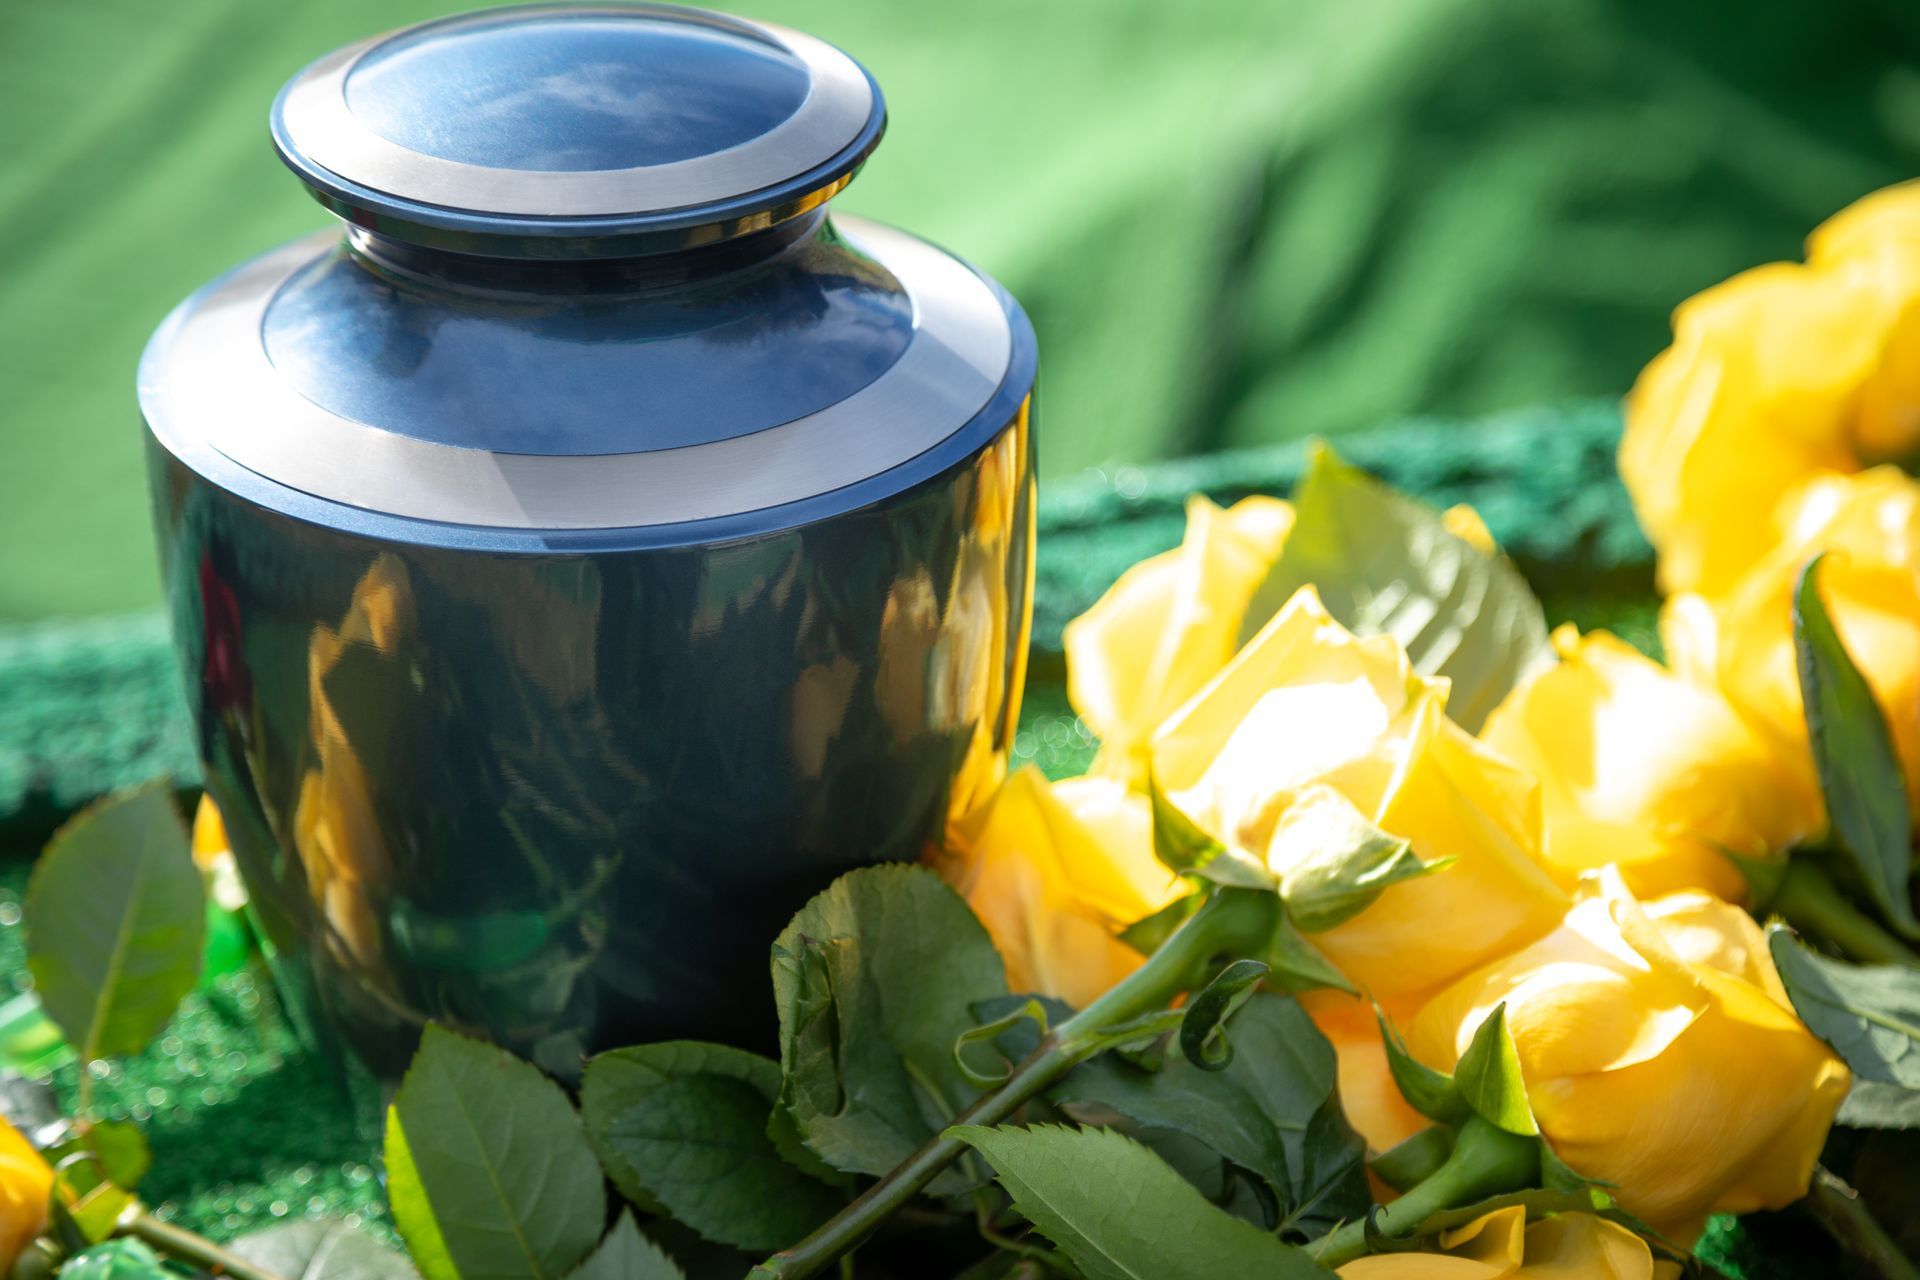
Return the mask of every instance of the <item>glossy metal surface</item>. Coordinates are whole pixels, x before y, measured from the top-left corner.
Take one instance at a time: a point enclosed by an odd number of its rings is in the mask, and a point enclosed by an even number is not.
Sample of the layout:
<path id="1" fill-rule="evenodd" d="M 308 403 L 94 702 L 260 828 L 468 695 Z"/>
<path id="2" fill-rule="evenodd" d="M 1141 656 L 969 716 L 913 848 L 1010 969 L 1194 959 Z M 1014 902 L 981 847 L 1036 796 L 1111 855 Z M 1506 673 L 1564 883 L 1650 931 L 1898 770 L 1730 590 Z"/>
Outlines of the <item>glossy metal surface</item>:
<path id="1" fill-rule="evenodd" d="M 429 1019 L 495 1038 L 566 1076 L 591 1050 L 684 1035 L 770 1045 L 767 944 L 791 913 L 846 868 L 919 855 L 1002 776 L 1022 689 L 1032 578 L 1034 333 L 1016 303 L 985 276 L 912 236 L 820 210 L 879 135 L 878 92 L 862 125 L 825 163 L 792 149 L 781 181 L 697 208 L 535 219 L 502 200 L 451 210 L 357 187 L 291 151 L 287 160 L 351 226 L 248 262 L 183 303 L 149 343 L 139 379 L 164 577 L 205 765 L 292 1007 L 391 1080 Z M 518 8 L 426 26 L 320 63 L 368 72 L 356 109 L 391 145 L 426 148 L 448 164 L 592 179 L 611 158 L 671 167 L 746 150 L 804 116 L 825 82 L 800 38 L 740 51 L 762 29 L 713 15 L 638 5 L 631 9 Z M 524 58 L 559 89 L 491 126 L 486 110 Z"/>
<path id="2" fill-rule="evenodd" d="M 273 132 L 284 161 L 327 203 L 384 234 L 446 245 L 448 232 L 519 236 L 551 253 L 592 255 L 633 251 L 612 241 L 647 233 L 692 245 L 796 215 L 839 188 L 877 143 L 886 118 L 879 90 L 860 66 L 833 46 L 787 28 L 668 5 L 518 5 L 429 22 L 338 49 L 299 73 L 274 104 Z"/>
<path id="3" fill-rule="evenodd" d="M 875 860 L 912 858 L 1000 776 L 1018 710 L 1029 610 L 1033 488 L 1026 402 L 990 446 L 909 492 L 837 518 L 730 543 L 614 554 L 499 555 L 386 542 L 286 517 L 220 491 L 154 444 L 154 495 L 175 630 L 197 711 L 201 751 L 259 917 L 289 980 L 382 1076 L 397 1075 L 427 1018 L 487 1034 L 563 1073 L 577 1070 L 580 1053 L 636 1040 L 696 1035 L 767 1047 L 773 1034 L 766 947 L 788 915 L 839 872 Z"/>
<path id="4" fill-rule="evenodd" d="M 1011 323 L 992 287 L 962 264 L 902 232 L 856 223 L 849 246 L 823 226 L 818 232 L 713 280 L 581 291 L 400 277 L 359 254 L 305 241 L 260 258 L 191 300 L 157 337 L 142 372 L 141 397 L 152 430 L 180 456 L 208 447 L 272 483 L 340 503 L 424 521 L 505 528 L 577 529 L 670 524 L 750 513 L 842 489 L 916 459 L 972 420 L 1006 378 L 1014 347 Z M 564 385 L 528 413 L 527 378 Z"/>

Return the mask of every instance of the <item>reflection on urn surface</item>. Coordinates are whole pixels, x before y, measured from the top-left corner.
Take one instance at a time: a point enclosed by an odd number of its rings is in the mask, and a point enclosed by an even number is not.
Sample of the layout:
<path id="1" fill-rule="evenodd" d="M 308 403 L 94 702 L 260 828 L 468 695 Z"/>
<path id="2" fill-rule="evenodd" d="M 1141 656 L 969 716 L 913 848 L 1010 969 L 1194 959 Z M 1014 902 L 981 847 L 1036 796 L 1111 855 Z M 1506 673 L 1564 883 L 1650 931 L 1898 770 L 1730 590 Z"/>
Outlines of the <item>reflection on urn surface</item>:
<path id="1" fill-rule="evenodd" d="M 290 1008 L 318 1044 L 347 1044 L 382 1077 L 397 1078 L 428 1020 L 493 1038 L 567 1077 L 590 1050 L 687 1035 L 772 1047 L 767 945 L 792 914 L 843 870 L 918 856 L 1002 777 L 1020 694 L 1033 571 L 1030 406 L 1039 358 L 1032 325 L 1005 289 L 925 240 L 827 208 L 880 142 L 887 110 L 876 82 L 846 53 L 786 29 L 675 6 L 527 5 L 434 20 L 339 50 L 296 74 L 270 112 L 274 145 L 294 175 L 346 226 L 260 254 L 186 298 L 154 332 L 138 374 L 164 575 L 211 789 Z M 574 89 L 611 73 L 660 90 L 584 101 Z M 508 118 L 471 109 L 508 95 Z"/>
<path id="2" fill-rule="evenodd" d="M 397 1076 L 427 1019 L 488 1035 L 567 1075 L 584 1053 L 635 1040 L 695 1035 L 766 1047 L 773 1037 L 765 945 L 791 913 L 839 872 L 874 860 L 915 858 L 1003 775 L 1021 687 L 1030 608 L 1033 483 L 1026 404 L 991 445 L 914 490 L 835 519 L 736 542 L 603 554 L 503 554 L 381 542 L 291 519 L 197 483 L 174 459 L 155 456 L 155 496 L 171 601 L 213 791 L 280 972 L 381 1076 Z"/>

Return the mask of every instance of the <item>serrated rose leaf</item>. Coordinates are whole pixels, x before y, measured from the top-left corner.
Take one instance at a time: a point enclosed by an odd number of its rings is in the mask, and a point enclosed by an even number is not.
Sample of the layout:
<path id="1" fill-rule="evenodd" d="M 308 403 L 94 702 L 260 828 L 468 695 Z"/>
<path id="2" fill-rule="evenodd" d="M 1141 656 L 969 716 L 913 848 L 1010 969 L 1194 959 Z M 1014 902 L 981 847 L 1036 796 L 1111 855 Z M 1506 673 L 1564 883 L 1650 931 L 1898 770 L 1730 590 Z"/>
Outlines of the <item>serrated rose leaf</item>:
<path id="1" fill-rule="evenodd" d="M 1209 1203 L 1187 1180 L 1147 1148 L 1112 1130 L 1039 1125 L 1028 1129 L 961 1126 L 949 1132 L 981 1153 L 1012 1197 L 1016 1209 L 1069 1258 L 1088 1280 L 1161 1280 L 1174 1276 L 1259 1277 L 1263 1280 L 1301 1280 L 1333 1276 L 1303 1251 Z"/>
<path id="2" fill-rule="evenodd" d="M 289 1221 L 236 1239 L 228 1246 L 235 1254 L 281 1280 L 415 1280 L 419 1273 L 406 1257 L 380 1243 L 364 1231 L 335 1219 Z"/>
<path id="3" fill-rule="evenodd" d="M 388 1111 L 385 1149 L 393 1214 L 412 1255 L 430 1280 L 557 1280 L 575 1267 L 598 1245 L 606 1213 L 605 1182 L 574 1108 L 560 1087 L 530 1064 L 501 1049 L 431 1025 Z"/>
<path id="4" fill-rule="evenodd" d="M 1903 932 L 1913 937 L 1920 929 L 1912 909 L 1909 887 L 1913 829 L 1903 770 L 1883 711 L 1839 636 L 1818 591 L 1820 557 L 1813 558 L 1802 571 L 1794 594 L 1793 623 L 1797 669 L 1810 744 L 1836 843 L 1853 864 L 1875 905 Z"/>
<path id="5" fill-rule="evenodd" d="M 581 1087 L 581 1110 L 589 1138 L 614 1184 L 627 1199 L 649 1214 L 663 1212 L 625 1159 L 605 1142 L 605 1134 L 614 1121 L 644 1093 L 678 1076 L 709 1074 L 744 1080 L 767 1099 L 770 1115 L 781 1085 L 779 1065 L 765 1057 L 729 1046 L 697 1041 L 670 1041 L 607 1051 L 588 1060 Z M 828 1179 L 839 1176 L 812 1156 L 787 1129 L 769 1124 L 771 1139 L 782 1157 L 813 1176 Z"/>
<path id="6" fill-rule="evenodd" d="M 984 928 L 959 896 L 930 870 L 888 864 L 845 874 L 799 912 L 773 945 L 772 968 L 780 1026 L 783 1084 L 780 1106 L 805 1146 L 836 1170 L 884 1175 L 940 1130 L 978 1094 L 952 1055 L 957 1038 L 975 1025 L 969 1006 L 1007 995 L 1004 969 Z M 930 1187 L 936 1196 L 964 1192 L 972 1183 L 957 1164 L 944 1172 Z"/>
<path id="7" fill-rule="evenodd" d="M 766 1128 L 773 1102 L 747 1081 L 720 1074 L 694 1074 L 672 1077 L 634 1097 L 615 1117 L 600 1140 L 632 1169 L 640 1185 L 673 1217 L 711 1241 L 751 1250 L 773 1250 L 804 1237 L 845 1203 L 842 1196 L 780 1159 Z"/>
<path id="8" fill-rule="evenodd" d="M 1856 1079 L 1836 1118 L 1836 1123 L 1843 1126 L 1862 1129 L 1920 1129 L 1920 1090 L 1882 1082 Z"/>
<path id="9" fill-rule="evenodd" d="M 630 1212 L 623 1212 L 605 1238 L 581 1266 L 570 1275 L 569 1280 L 685 1280 L 684 1273 L 678 1265 L 639 1231 Z"/>
<path id="10" fill-rule="evenodd" d="M 24 905 L 29 967 L 45 1010 L 85 1060 L 141 1052 L 166 1024 L 198 977 L 205 923 L 204 895 L 200 875 L 192 861 L 186 831 L 165 789 L 158 784 L 96 803 L 59 829 L 33 869 Z"/>
<path id="11" fill-rule="evenodd" d="M 1905 965 L 1859 966 L 1823 957 L 1798 941 L 1789 931 L 1777 926 L 1769 930 L 1769 949 L 1796 1012 L 1814 1034 L 1827 1043 L 1860 1079 L 1920 1090 L 1920 970 Z"/>
<path id="12" fill-rule="evenodd" d="M 1334 1098 L 1335 1058 L 1332 1048 L 1294 1000 L 1264 993 L 1247 1002 L 1228 1026 L 1237 1052 L 1223 1071 L 1204 1071 L 1177 1054 L 1169 1055 L 1159 1071 L 1145 1071 L 1114 1055 L 1103 1055 L 1077 1068 L 1047 1093 L 1048 1099 L 1078 1118 L 1092 1117 L 1094 1108 L 1105 1108 L 1145 1127 L 1183 1132 L 1269 1184 L 1284 1218 L 1316 1221 L 1325 1209 L 1329 1220 L 1364 1212 L 1367 1202 L 1363 1175 L 1357 1200 L 1346 1194 L 1354 1185 L 1348 1175 L 1363 1154 L 1363 1144 L 1348 1131 L 1345 1142 L 1330 1128 L 1313 1129 L 1316 1118 Z"/>
<path id="13" fill-rule="evenodd" d="M 1399 640 L 1418 672 L 1451 679 L 1448 715 L 1474 733 L 1493 709 L 1524 677 L 1553 660 L 1543 610 L 1517 569 L 1502 553 L 1483 551 L 1447 529 L 1441 515 L 1339 460 L 1327 446 L 1316 445 L 1293 499 L 1296 517 L 1284 548 L 1245 614 L 1241 644 L 1258 631 L 1301 586 L 1313 584 L 1330 614 L 1358 635 L 1389 634 Z"/>

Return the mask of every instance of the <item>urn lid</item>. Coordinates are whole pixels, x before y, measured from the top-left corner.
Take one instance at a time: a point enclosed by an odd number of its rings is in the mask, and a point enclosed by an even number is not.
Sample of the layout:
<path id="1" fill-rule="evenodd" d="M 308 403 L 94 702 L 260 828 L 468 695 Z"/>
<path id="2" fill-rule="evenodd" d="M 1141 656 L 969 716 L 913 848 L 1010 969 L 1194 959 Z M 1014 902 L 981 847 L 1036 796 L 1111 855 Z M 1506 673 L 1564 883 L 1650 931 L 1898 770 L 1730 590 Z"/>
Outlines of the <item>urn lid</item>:
<path id="1" fill-rule="evenodd" d="M 282 158 L 322 202 L 350 221 L 402 240 L 531 256 L 593 256 L 710 242 L 770 225 L 813 208 L 844 186 L 877 143 L 885 124 L 884 100 L 868 72 L 839 49 L 802 33 L 734 17 L 662 4 L 535 4 L 493 9 L 418 24 L 342 48 L 311 64 L 289 82 L 273 105 L 272 132 Z"/>
<path id="2" fill-rule="evenodd" d="M 1004 289 L 925 240 L 822 209 L 873 146 L 884 120 L 879 93 L 856 63 L 812 38 L 720 15 L 657 5 L 515 6 L 427 23 L 336 52 L 296 77 L 277 102 L 272 126 L 283 157 L 348 224 L 249 261 L 183 302 L 154 335 L 140 366 L 140 405 L 157 445 L 220 490 L 305 521 L 409 542 L 507 551 L 681 545 L 761 535 L 860 509 L 947 473 L 1023 420 L 1036 365 L 1032 329 Z"/>

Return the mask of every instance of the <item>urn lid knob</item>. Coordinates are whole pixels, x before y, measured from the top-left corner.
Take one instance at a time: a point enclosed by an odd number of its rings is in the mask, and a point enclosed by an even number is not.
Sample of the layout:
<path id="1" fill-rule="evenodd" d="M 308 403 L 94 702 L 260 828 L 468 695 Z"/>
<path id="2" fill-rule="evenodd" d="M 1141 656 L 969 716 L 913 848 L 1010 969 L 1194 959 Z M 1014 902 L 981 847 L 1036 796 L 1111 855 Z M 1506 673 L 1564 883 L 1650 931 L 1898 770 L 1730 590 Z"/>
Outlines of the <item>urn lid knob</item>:
<path id="1" fill-rule="evenodd" d="M 884 101 L 870 74 L 839 49 L 802 33 L 701 10 L 656 4 L 538 5 L 511 6 L 422 23 L 336 50 L 297 74 L 275 101 L 271 129 L 281 156 L 321 201 L 347 220 L 383 234 L 454 249 L 540 257 L 597 256 L 678 248 L 757 230 L 812 209 L 843 187 L 879 140 L 885 124 Z"/>

